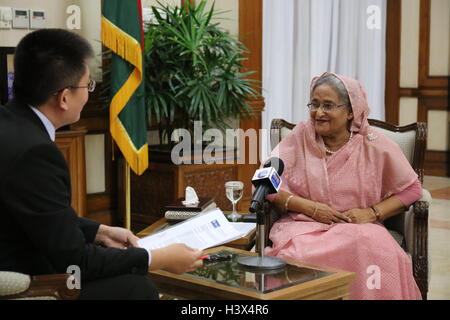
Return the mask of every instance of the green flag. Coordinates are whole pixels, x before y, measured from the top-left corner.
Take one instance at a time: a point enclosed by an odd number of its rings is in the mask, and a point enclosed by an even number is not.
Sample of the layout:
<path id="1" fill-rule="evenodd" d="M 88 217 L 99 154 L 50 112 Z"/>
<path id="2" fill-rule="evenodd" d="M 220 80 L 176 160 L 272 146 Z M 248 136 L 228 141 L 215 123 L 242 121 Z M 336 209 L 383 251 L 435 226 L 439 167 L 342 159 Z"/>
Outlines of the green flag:
<path id="1" fill-rule="evenodd" d="M 148 151 L 146 122 L 143 85 L 143 78 L 142 47 L 143 39 L 141 9 L 141 0 L 108 0 L 103 2 L 102 17 L 102 43 L 113 52 L 111 71 L 111 88 L 113 97 L 110 106 L 110 132 L 131 168 L 136 174 L 140 175 L 148 168 Z"/>

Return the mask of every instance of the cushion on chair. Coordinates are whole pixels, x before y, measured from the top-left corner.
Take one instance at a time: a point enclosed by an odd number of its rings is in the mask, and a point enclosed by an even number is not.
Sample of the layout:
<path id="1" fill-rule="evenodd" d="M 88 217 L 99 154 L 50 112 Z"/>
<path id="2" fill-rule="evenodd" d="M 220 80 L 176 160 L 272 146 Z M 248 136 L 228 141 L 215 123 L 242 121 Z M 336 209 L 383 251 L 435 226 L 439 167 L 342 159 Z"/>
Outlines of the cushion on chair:
<path id="1" fill-rule="evenodd" d="M 20 273 L 14 272 L 0 271 L 0 296 L 12 295 L 17 294 L 23 292 L 27 290 L 30 284 L 30 276 Z"/>
<path id="2" fill-rule="evenodd" d="M 383 128 L 376 127 L 375 131 L 376 130 L 380 132 L 390 139 L 394 141 L 399 145 L 408 161 L 412 164 L 413 160 L 416 133 L 414 130 L 403 132 L 395 132 L 383 129 Z"/>
<path id="3" fill-rule="evenodd" d="M 408 211 L 405 211 L 404 218 L 404 233 L 406 244 L 406 251 L 412 253 L 414 242 L 414 206 L 411 206 Z"/>
<path id="4" fill-rule="evenodd" d="M 292 130 L 285 127 L 281 129 L 281 139 L 282 139 L 288 135 Z"/>

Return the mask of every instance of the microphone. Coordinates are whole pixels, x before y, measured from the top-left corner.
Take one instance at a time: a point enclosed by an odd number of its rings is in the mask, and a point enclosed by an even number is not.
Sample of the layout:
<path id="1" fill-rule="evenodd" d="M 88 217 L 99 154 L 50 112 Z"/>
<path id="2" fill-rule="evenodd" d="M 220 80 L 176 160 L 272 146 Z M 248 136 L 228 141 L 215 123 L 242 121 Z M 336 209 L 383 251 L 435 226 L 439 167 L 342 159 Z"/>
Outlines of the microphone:
<path id="1" fill-rule="evenodd" d="M 249 269 L 250 272 L 261 273 L 270 273 L 277 272 L 286 266 L 285 260 L 278 258 L 264 255 L 265 239 L 265 216 L 261 209 L 266 197 L 268 194 L 277 193 L 282 182 L 280 177 L 284 169 L 284 164 L 281 159 L 274 157 L 266 161 L 263 168 L 256 170 L 252 182 L 256 189 L 253 195 L 249 211 L 257 213 L 257 246 L 258 256 L 248 256 L 238 257 L 237 262 L 245 269 Z"/>
<path id="2" fill-rule="evenodd" d="M 284 170 L 284 164 L 282 160 L 276 157 L 272 157 L 264 163 L 263 168 L 256 170 L 254 175 L 252 179 L 252 183 L 256 188 L 252 198 L 250 207 L 249 211 L 253 213 L 257 212 L 261 207 L 267 195 L 270 194 L 277 193 L 280 187 L 282 181 L 280 177 Z"/>

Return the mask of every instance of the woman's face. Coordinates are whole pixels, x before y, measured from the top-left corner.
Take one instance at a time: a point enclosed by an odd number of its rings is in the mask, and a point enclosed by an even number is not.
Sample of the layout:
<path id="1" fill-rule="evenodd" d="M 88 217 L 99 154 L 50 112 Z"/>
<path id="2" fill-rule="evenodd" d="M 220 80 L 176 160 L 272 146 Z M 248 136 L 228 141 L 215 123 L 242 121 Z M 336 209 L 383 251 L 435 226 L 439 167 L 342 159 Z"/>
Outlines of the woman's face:
<path id="1" fill-rule="evenodd" d="M 334 136 L 342 133 L 348 130 L 348 121 L 353 119 L 353 114 L 349 110 L 348 105 L 338 106 L 344 103 L 334 88 L 327 84 L 323 84 L 315 88 L 312 94 L 311 103 L 316 104 L 320 104 L 320 106 L 317 110 L 313 110 L 309 113 L 314 124 L 315 130 L 320 136 Z M 331 110 L 324 111 L 323 104 L 334 106 Z"/>

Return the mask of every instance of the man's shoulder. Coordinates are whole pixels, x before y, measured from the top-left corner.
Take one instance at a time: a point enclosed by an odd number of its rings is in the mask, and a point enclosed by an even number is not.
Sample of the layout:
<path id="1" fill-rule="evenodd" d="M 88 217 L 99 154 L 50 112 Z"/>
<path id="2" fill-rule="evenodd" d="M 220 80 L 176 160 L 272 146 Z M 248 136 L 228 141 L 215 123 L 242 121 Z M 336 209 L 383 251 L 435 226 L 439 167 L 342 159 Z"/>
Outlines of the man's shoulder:
<path id="1" fill-rule="evenodd" d="M 8 107 L 1 106 L 0 109 L 0 145 L 13 145 L 20 147 L 26 141 L 38 143 L 46 142 L 51 142 L 51 141 L 42 129 L 41 129 L 34 123 L 20 114 L 13 112 Z M 19 144 L 17 142 L 23 142 Z"/>
<path id="2" fill-rule="evenodd" d="M 8 108 L 0 105 L 0 176 L 2 176 L 5 170 L 7 170 L 17 162 L 21 156 L 30 150 L 38 146 L 49 145 L 54 145 L 52 141 L 35 125 L 27 119 L 12 111 Z"/>

